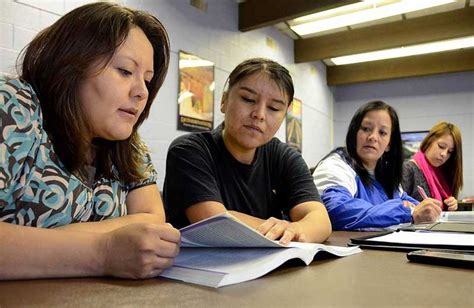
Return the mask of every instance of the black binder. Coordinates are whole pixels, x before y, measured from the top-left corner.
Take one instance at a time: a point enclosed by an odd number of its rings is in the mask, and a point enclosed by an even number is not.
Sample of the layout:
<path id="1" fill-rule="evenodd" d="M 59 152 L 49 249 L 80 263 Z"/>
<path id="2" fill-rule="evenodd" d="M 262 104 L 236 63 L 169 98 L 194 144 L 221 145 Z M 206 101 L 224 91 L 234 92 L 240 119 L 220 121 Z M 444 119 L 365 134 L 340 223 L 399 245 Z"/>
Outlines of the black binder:
<path id="1" fill-rule="evenodd" d="M 450 232 L 473 233 L 474 233 L 474 223 L 454 222 L 437 222 L 430 224 L 417 224 L 419 225 L 414 224 L 407 227 L 402 228 L 399 230 L 412 231 L 423 230 L 427 231 Z"/>

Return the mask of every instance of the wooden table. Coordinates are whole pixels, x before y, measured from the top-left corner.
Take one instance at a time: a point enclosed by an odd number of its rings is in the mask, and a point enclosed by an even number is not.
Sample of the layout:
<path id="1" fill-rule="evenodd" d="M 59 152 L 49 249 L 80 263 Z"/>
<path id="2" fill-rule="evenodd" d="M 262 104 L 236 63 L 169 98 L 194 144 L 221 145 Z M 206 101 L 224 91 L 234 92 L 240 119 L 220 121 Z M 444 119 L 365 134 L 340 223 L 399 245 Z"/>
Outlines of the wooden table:
<path id="1" fill-rule="evenodd" d="M 138 281 L 104 278 L 72 279 L 52 279 L 0 282 L 0 308 L 25 306 L 46 307 L 113 307 L 121 306 L 134 307 L 263 307 L 346 307 L 350 306 L 369 307 L 401 306 L 424 307 L 474 307 L 474 271 L 463 269 L 413 263 L 407 261 L 405 252 L 374 250 L 364 250 L 362 253 L 344 258 L 316 259 L 310 266 L 294 265 L 282 267 L 259 279 L 231 286 L 215 289 L 177 282 L 160 278 Z M 326 244 L 345 245 L 350 237 L 369 234 L 356 232 L 334 232 Z"/>

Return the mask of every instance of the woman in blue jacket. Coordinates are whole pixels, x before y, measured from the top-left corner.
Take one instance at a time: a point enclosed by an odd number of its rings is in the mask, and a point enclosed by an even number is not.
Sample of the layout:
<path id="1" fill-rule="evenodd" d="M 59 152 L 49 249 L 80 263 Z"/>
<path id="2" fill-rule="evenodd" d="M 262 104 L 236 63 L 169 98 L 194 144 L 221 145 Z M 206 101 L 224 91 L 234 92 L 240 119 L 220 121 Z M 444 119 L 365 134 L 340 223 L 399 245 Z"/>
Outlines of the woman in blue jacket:
<path id="1" fill-rule="evenodd" d="M 381 101 L 373 101 L 360 107 L 351 120 L 346 137 L 346 147 L 337 148 L 324 157 L 314 171 L 314 180 L 329 214 L 334 230 L 350 230 L 376 227 L 381 228 L 402 223 L 428 223 L 436 221 L 441 211 L 440 202 L 431 198 L 424 200 L 420 203 L 403 192 L 400 185 L 402 174 L 402 151 L 399 122 L 396 111 L 389 105 Z"/>

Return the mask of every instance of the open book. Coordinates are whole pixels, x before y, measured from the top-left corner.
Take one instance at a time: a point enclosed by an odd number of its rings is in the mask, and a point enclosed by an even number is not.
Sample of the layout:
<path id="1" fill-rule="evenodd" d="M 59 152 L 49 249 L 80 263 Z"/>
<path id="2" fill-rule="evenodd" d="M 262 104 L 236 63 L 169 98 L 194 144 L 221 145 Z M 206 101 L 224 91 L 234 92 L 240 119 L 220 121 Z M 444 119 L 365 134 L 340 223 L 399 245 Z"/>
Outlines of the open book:
<path id="1" fill-rule="evenodd" d="M 454 212 L 442 212 L 438 220 L 440 222 L 448 222 L 469 223 L 474 223 L 474 211 L 458 211 Z"/>
<path id="2" fill-rule="evenodd" d="M 317 252 L 322 251 L 336 256 L 345 257 L 362 251 L 357 247 L 344 247 L 330 246 L 319 244 L 291 242 L 289 246 L 284 246 L 275 241 L 269 240 L 228 213 L 224 213 L 209 218 L 181 229 L 181 252 L 175 260 L 174 265 L 161 273 L 159 276 L 212 287 L 219 287 L 238 283 L 258 278 L 266 274 L 291 259 L 300 259 L 307 265 L 311 263 Z"/>

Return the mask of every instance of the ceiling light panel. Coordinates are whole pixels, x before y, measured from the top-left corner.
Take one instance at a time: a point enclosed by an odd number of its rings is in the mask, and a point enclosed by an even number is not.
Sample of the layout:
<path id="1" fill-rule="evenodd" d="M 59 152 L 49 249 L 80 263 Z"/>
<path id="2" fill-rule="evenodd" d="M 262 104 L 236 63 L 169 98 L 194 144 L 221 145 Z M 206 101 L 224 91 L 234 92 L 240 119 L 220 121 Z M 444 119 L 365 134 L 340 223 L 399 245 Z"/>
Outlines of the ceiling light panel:
<path id="1" fill-rule="evenodd" d="M 315 33 L 327 31 L 333 29 L 343 28 L 348 26 L 360 24 L 389 17 L 443 5 L 450 3 L 457 2 L 456 0 L 401 0 L 383 1 L 373 0 L 371 1 L 365 1 L 321 12 L 296 19 L 289 22 L 290 28 L 303 38 L 311 35 Z"/>
<path id="2" fill-rule="evenodd" d="M 474 36 L 467 37 L 428 43 L 396 48 L 370 52 L 332 58 L 329 60 L 336 65 L 342 65 L 373 61 L 395 58 L 411 56 L 432 53 L 453 50 L 467 48 L 474 48 Z"/>

